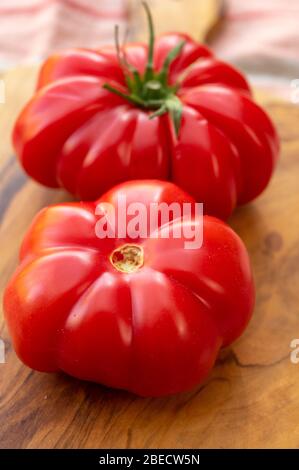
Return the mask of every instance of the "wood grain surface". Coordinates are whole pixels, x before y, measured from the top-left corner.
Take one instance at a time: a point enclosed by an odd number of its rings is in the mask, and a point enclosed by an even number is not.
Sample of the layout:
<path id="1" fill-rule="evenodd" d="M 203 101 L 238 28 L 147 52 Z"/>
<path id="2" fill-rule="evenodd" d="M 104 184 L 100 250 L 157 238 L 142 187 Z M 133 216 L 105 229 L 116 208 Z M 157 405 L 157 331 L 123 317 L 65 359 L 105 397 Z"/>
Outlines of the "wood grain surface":
<path id="1" fill-rule="evenodd" d="M 286 103 L 278 102 L 266 97 L 259 97 L 277 124 L 282 142 L 282 154 L 276 173 L 267 191 L 253 203 L 237 210 L 230 222 L 245 242 L 251 257 L 257 288 L 257 300 L 254 316 L 247 330 L 240 340 L 222 352 L 213 371 L 204 384 L 188 393 L 159 399 L 139 398 L 125 392 L 111 390 L 98 385 L 81 382 L 61 374 L 48 375 L 32 371 L 20 363 L 12 349 L 1 311 L 0 318 L 0 335 L 6 342 L 6 363 L 0 365 L 0 448 L 65 448 L 172 447 L 176 448 L 299 447 L 299 366 L 290 362 L 290 341 L 299 336 L 299 138 L 298 130 L 299 107 Z M 6 103 L 0 106 L 0 213 L 1 221 L 0 244 L 0 286 L 1 292 L 16 266 L 19 244 L 34 214 L 45 205 L 54 202 L 70 200 L 70 196 L 62 191 L 48 190 L 29 180 L 23 173 L 14 157 L 10 144 L 10 135 L 12 124 L 22 104 L 31 95 L 35 77 L 35 70 L 19 69 L 6 75 Z"/>

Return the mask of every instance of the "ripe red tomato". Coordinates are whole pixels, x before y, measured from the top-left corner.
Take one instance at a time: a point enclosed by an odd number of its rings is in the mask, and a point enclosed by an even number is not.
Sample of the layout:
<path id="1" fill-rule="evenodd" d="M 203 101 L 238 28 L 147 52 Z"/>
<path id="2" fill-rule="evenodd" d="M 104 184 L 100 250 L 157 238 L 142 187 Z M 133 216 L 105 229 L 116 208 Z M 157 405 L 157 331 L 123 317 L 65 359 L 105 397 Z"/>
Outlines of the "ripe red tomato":
<path id="1" fill-rule="evenodd" d="M 40 371 L 52 372 L 61 370 L 76 377 L 131 391 L 144 396 L 157 396 L 187 390 L 201 382 L 214 364 L 219 349 L 229 344 L 242 333 L 251 316 L 254 302 L 254 290 L 248 256 L 242 241 L 224 222 L 209 216 L 203 216 L 203 243 L 201 247 L 190 249 L 185 247 L 186 235 L 174 238 L 174 229 L 198 228 L 201 220 L 194 216 L 189 220 L 178 217 L 158 228 L 159 237 L 98 238 L 94 231 L 99 218 L 95 214 L 96 204 L 106 202 L 115 206 L 120 195 L 126 195 L 126 207 L 133 202 L 143 203 L 148 212 L 151 202 L 162 203 L 194 203 L 193 199 L 172 183 L 157 181 L 137 181 L 122 184 L 111 190 L 96 202 L 59 204 L 43 209 L 35 218 L 22 244 L 19 266 L 6 288 L 4 299 L 5 316 L 16 352 L 25 364 Z M 169 238 L 161 238 L 168 228 Z"/>
<path id="2" fill-rule="evenodd" d="M 118 48 L 118 53 L 111 47 L 103 47 L 98 50 L 76 49 L 58 53 L 47 60 L 41 69 L 36 93 L 21 113 L 16 123 L 13 136 L 14 145 L 20 161 L 27 173 L 40 183 L 52 187 L 62 186 L 82 200 L 94 200 L 114 185 L 125 180 L 151 178 L 173 181 L 191 194 L 196 200 L 204 203 L 205 212 L 226 219 L 238 204 L 246 203 L 261 193 L 268 183 L 277 159 L 279 147 L 277 134 L 267 114 L 253 101 L 249 87 L 244 77 L 231 66 L 215 58 L 211 51 L 184 34 L 176 33 L 163 35 L 154 43 L 153 29 L 149 45 L 138 43 Z"/>

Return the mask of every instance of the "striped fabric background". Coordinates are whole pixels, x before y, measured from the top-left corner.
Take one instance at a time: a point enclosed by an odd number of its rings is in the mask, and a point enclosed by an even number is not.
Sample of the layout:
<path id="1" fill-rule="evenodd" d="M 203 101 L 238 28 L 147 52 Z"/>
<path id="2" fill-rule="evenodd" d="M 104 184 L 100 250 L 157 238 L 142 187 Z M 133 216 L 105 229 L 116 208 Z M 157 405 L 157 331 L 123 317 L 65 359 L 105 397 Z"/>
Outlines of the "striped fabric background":
<path id="1" fill-rule="evenodd" d="M 103 43 L 111 42 L 115 23 L 122 25 L 127 23 L 127 4 L 125 0 L 0 0 L 0 70 L 17 64 L 37 61 L 54 50 L 75 46 L 82 46 L 97 47 Z"/>
<path id="2" fill-rule="evenodd" d="M 250 68 L 262 73 L 266 70 L 280 76 L 285 75 L 286 70 L 289 69 L 290 74 L 299 74 L 299 0 L 228 0 L 226 4 L 226 19 L 213 43 L 213 47 L 220 56 L 233 62 L 246 69 Z"/>

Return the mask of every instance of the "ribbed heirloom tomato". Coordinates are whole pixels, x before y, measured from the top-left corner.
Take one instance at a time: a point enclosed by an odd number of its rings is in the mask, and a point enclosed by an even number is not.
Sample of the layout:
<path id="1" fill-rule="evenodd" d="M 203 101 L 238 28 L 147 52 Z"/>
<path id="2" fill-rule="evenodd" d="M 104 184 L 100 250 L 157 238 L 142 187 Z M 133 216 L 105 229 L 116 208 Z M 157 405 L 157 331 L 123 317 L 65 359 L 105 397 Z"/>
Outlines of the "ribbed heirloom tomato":
<path id="1" fill-rule="evenodd" d="M 269 182 L 278 156 L 279 146 L 277 134 L 267 114 L 253 101 L 249 87 L 244 77 L 231 66 L 215 58 L 211 51 L 184 34 L 176 33 L 163 35 L 154 42 L 153 26 L 149 12 L 150 46 L 139 43 L 116 47 L 103 47 L 98 50 L 77 49 L 58 53 L 47 60 L 41 69 L 36 93 L 21 113 L 16 123 L 13 136 L 14 145 L 20 161 L 27 173 L 40 183 L 52 187 L 62 186 L 83 200 L 94 200 L 114 185 L 126 180 L 149 178 L 171 180 L 190 193 L 196 200 L 204 203 L 205 212 L 226 219 L 238 204 L 246 203 L 259 195 Z"/>
<path id="2" fill-rule="evenodd" d="M 20 258 L 20 265 L 7 286 L 4 299 L 5 316 L 16 352 L 24 363 L 34 369 L 49 372 L 61 370 L 76 377 L 131 391 L 144 396 L 157 396 L 187 390 L 201 382 L 214 364 L 219 349 L 229 344 L 242 333 L 251 316 L 254 302 L 254 290 L 248 256 L 242 241 L 224 222 L 209 216 L 176 217 L 156 229 L 156 238 L 152 233 L 145 238 L 126 235 L 122 238 L 98 238 L 95 228 L 100 219 L 95 215 L 98 204 L 109 203 L 116 208 L 120 196 L 126 196 L 126 207 L 135 202 L 142 203 L 149 212 L 152 202 L 169 204 L 175 202 L 181 207 L 188 202 L 194 204 L 194 199 L 172 183 L 159 181 L 135 181 L 122 184 L 111 190 L 96 202 L 70 203 L 51 206 L 42 210 L 35 218 L 22 244 Z M 187 248 L 186 228 L 194 231 L 203 228 L 203 241 L 202 246 Z M 179 238 L 174 237 L 176 228 L 182 229 Z"/>

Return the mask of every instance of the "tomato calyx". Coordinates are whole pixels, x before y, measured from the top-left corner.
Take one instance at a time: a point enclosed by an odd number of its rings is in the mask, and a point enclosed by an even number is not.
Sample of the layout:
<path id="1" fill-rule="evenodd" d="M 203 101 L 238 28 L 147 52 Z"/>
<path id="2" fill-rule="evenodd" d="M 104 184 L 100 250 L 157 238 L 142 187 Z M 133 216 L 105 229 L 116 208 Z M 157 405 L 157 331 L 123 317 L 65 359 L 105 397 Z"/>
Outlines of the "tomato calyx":
<path id="1" fill-rule="evenodd" d="M 126 244 L 119 247 L 112 252 L 109 259 L 114 268 L 120 272 L 128 274 L 133 273 L 139 270 L 143 266 L 144 260 L 144 252 L 142 246 L 135 244 Z"/>
<path id="2" fill-rule="evenodd" d="M 159 72 L 154 72 L 153 61 L 153 55 L 155 38 L 153 20 L 150 10 L 146 2 L 141 2 L 144 8 L 146 13 L 149 29 L 149 37 L 148 54 L 147 63 L 143 75 L 133 66 L 127 62 L 125 51 L 120 49 L 119 38 L 119 30 L 117 25 L 115 28 L 115 41 L 118 60 L 123 70 L 129 93 L 125 93 L 108 83 L 103 84 L 103 88 L 123 98 L 138 107 L 148 110 L 153 110 L 153 113 L 149 114 L 149 119 L 169 113 L 175 129 L 176 135 L 178 135 L 181 123 L 182 109 L 182 104 L 176 93 L 178 89 L 178 85 L 172 86 L 168 83 L 169 68 L 174 59 L 179 55 L 185 43 L 185 40 L 180 41 L 167 55 Z"/>

